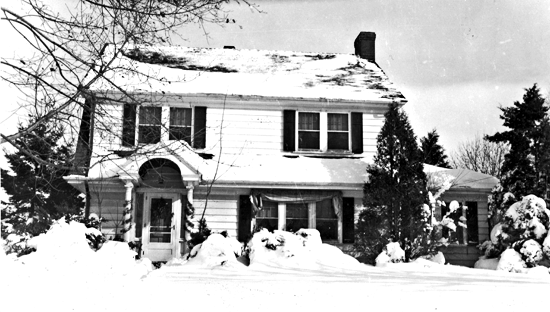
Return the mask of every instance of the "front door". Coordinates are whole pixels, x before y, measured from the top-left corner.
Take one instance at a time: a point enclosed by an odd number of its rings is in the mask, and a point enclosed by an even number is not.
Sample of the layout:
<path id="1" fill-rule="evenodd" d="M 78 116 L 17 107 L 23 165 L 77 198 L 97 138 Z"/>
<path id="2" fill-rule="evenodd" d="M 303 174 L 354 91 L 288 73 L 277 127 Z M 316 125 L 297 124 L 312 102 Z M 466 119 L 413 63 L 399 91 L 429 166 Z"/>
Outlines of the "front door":
<path id="1" fill-rule="evenodd" d="M 143 223 L 143 245 L 144 257 L 148 258 L 152 261 L 166 261 L 176 256 L 177 242 L 177 217 L 179 210 L 179 195 L 166 193 L 160 194 L 150 194 L 146 195 Z"/>

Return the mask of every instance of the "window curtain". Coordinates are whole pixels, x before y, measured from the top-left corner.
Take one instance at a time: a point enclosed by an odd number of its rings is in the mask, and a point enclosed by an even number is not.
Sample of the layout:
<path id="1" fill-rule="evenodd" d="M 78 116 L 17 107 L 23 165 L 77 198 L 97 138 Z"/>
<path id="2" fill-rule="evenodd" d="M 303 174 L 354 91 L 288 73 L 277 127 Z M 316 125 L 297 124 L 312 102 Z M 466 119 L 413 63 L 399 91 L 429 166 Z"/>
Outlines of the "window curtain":
<path id="1" fill-rule="evenodd" d="M 343 200 L 341 191 L 328 191 L 306 190 L 251 190 L 250 200 L 255 214 L 262 209 L 264 200 L 265 200 L 283 203 L 300 203 L 304 202 L 309 203 L 318 202 L 327 199 L 332 199 L 333 207 L 336 215 L 340 217 L 342 210 Z"/>

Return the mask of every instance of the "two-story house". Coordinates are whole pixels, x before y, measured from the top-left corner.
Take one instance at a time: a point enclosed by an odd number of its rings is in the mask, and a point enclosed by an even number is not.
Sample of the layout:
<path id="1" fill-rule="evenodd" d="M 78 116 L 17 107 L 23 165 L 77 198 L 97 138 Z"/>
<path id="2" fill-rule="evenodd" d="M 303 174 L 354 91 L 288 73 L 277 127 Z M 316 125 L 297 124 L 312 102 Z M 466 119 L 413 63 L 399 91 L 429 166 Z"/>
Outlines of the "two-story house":
<path id="1" fill-rule="evenodd" d="M 111 238 L 124 230 L 124 240 L 141 240 L 143 255 L 155 261 L 166 260 L 185 252 L 186 228 L 186 205 L 193 204 L 196 218 L 204 217 L 212 231 L 226 231 L 244 241 L 256 227 L 294 231 L 300 228 L 317 228 L 323 240 L 340 244 L 353 242 L 355 213 L 361 207 L 366 169 L 376 150 L 376 140 L 389 104 L 404 105 L 406 100 L 375 62 L 375 33 L 361 32 L 354 42 L 355 54 L 313 53 L 274 51 L 172 47 L 168 48 L 141 47 L 127 51 L 122 59 L 139 71 L 153 73 L 157 79 L 135 80 L 122 74 L 113 78 L 125 82 L 131 98 L 115 90 L 96 90 L 98 96 L 87 99 L 89 109 L 84 111 L 76 160 L 89 169 L 74 173 L 66 178 L 72 185 L 89 194 L 92 212 L 108 220 L 101 229 Z"/>

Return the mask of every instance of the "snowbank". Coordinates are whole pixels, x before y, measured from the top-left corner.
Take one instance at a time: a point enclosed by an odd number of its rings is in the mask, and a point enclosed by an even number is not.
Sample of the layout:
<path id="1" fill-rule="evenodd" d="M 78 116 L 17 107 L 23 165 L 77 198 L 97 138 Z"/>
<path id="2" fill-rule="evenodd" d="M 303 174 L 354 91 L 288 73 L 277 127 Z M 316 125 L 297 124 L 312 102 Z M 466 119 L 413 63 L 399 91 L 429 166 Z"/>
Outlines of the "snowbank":
<path id="1" fill-rule="evenodd" d="M 45 276 L 71 280 L 82 280 L 95 281 L 120 278 L 138 279 L 148 274 L 152 269 L 151 262 L 147 260 L 135 261 L 135 252 L 130 249 L 127 243 L 108 241 L 96 252 L 89 247 L 86 235 L 98 230 L 87 228 L 84 224 L 72 221 L 68 223 L 62 218 L 52 226 L 48 232 L 31 239 L 28 244 L 36 248 L 36 252 L 17 258 L 3 257 L 3 268 L 7 274 L 13 278 Z"/>
<path id="2" fill-rule="evenodd" d="M 190 253 L 190 257 L 188 261 L 180 264 L 195 265 L 213 268 L 219 266 L 241 266 L 242 264 L 237 261 L 237 257 L 241 255 L 241 245 L 235 238 L 229 237 L 225 237 L 220 234 L 211 234 L 203 243 L 196 245 Z M 175 264 L 174 261 L 169 264 Z"/>

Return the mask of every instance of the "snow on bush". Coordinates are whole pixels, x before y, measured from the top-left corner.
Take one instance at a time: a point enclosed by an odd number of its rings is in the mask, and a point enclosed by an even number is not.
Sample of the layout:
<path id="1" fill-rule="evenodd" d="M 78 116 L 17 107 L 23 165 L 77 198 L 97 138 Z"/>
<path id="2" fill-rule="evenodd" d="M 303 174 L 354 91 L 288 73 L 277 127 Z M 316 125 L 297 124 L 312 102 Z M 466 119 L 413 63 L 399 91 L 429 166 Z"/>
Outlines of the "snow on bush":
<path id="1" fill-rule="evenodd" d="M 510 244 L 521 239 L 541 239 L 548 231 L 548 222 L 550 218 L 550 212 L 546 207 L 545 200 L 533 195 L 526 196 L 519 202 L 514 203 L 506 212 L 501 235 L 500 236 L 503 242 Z"/>
<path id="2" fill-rule="evenodd" d="M 204 242 L 194 247 L 186 264 L 203 266 L 212 268 L 220 266 L 239 266 L 242 264 L 237 261 L 237 257 L 241 255 L 241 244 L 234 238 L 221 235 L 216 233 L 208 236 Z"/>
<path id="3" fill-rule="evenodd" d="M 340 249 L 334 246 L 323 244 L 317 229 L 301 229 L 295 233 L 277 230 L 273 232 L 263 229 L 254 234 L 254 235 L 248 244 L 250 263 L 252 267 L 260 265 L 264 265 L 280 267 L 305 268 L 352 268 L 359 265 L 358 261 L 352 257 L 343 253 Z"/>
<path id="4" fill-rule="evenodd" d="M 521 247 L 520 253 L 525 262 L 528 267 L 533 267 L 543 258 L 542 249 L 541 245 L 536 241 L 531 239 L 524 242 Z"/>
<path id="5" fill-rule="evenodd" d="M 522 259 L 522 255 L 513 249 L 509 248 L 504 251 L 501 255 L 497 266 L 497 270 L 501 270 L 509 272 L 524 273 L 526 272 L 526 267 L 525 263 Z"/>
<path id="6" fill-rule="evenodd" d="M 401 247 L 398 242 L 391 242 L 385 246 L 383 250 L 375 260 L 376 266 L 382 266 L 388 263 L 397 263 L 405 261 L 405 252 Z"/>

